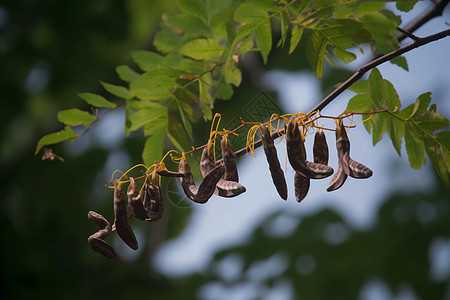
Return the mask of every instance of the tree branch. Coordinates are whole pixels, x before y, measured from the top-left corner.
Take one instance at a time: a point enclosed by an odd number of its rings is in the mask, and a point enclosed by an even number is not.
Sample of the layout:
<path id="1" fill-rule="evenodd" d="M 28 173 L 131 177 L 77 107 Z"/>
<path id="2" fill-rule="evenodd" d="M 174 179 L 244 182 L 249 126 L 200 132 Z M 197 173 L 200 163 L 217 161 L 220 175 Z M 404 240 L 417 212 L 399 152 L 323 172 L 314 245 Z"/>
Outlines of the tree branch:
<path id="1" fill-rule="evenodd" d="M 407 32 L 411 33 L 413 32 L 420 27 L 430 20 L 435 17 L 441 16 L 445 7 L 447 6 L 450 1 L 450 0 L 439 0 L 434 2 L 432 7 L 412 22 L 405 27 L 403 29 Z M 404 33 L 397 37 L 398 42 L 400 42 L 405 39 L 408 35 Z"/>
<path id="2" fill-rule="evenodd" d="M 315 111 L 319 111 L 324 108 L 333 100 L 364 75 L 368 71 L 375 67 L 416 48 L 417 48 L 437 40 L 450 36 L 450 29 L 422 38 L 419 38 L 411 43 L 387 54 L 373 60 L 361 67 L 349 78 L 342 84 L 327 96 L 308 113 L 309 114 Z M 248 147 L 245 147 L 235 152 L 236 156 L 241 156 L 249 151 Z M 272 133 L 272 138 L 277 138 L 280 134 L 284 134 L 284 129 Z M 254 144 L 255 149 L 262 145 L 262 141 L 258 139 Z M 217 163 L 222 162 L 219 159 Z"/>

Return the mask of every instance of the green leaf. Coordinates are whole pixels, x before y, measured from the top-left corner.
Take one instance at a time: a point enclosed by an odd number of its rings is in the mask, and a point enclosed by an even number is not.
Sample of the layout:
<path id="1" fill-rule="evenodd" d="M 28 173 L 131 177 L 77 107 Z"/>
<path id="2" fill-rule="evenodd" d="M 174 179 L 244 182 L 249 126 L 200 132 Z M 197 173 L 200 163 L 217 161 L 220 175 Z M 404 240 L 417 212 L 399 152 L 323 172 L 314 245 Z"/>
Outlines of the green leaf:
<path id="1" fill-rule="evenodd" d="M 114 95 L 120 98 L 128 99 L 132 98 L 132 95 L 128 89 L 122 86 L 119 86 L 107 83 L 101 81 L 101 83 L 106 90 L 113 95 Z"/>
<path id="2" fill-rule="evenodd" d="M 368 94 L 358 94 L 351 98 L 347 106 L 347 110 L 349 110 L 355 112 L 366 112 L 370 111 L 370 107 L 372 101 Z"/>
<path id="3" fill-rule="evenodd" d="M 71 141 L 81 135 L 79 134 L 75 134 L 70 126 L 65 126 L 65 128 L 59 132 L 48 134 L 44 136 L 38 141 L 35 152 L 35 156 L 42 148 L 43 147 L 47 145 L 56 144 L 65 141 Z"/>
<path id="4" fill-rule="evenodd" d="M 224 79 L 223 79 L 221 80 L 220 80 L 216 88 L 215 93 L 215 97 L 219 99 L 226 100 L 232 99 L 231 98 L 233 94 L 233 89 L 231 85 L 226 83 Z"/>
<path id="5" fill-rule="evenodd" d="M 95 107 L 102 108 L 100 107 L 115 108 L 117 105 L 107 100 L 103 97 L 102 96 L 91 93 L 78 93 L 78 96 L 89 104 Z"/>
<path id="6" fill-rule="evenodd" d="M 325 52 L 327 44 L 326 40 L 324 35 L 318 31 L 313 31 L 307 43 L 306 48 L 306 52 L 308 60 L 316 74 L 319 79 L 323 77 L 324 61 Z"/>
<path id="7" fill-rule="evenodd" d="M 207 17 L 206 4 L 204 0 L 178 0 L 178 4 L 181 10 L 186 13 L 197 17 L 201 19 L 205 22 L 207 21 Z"/>
<path id="8" fill-rule="evenodd" d="M 189 149 L 190 149 L 190 144 L 189 144 L 187 135 L 184 127 L 176 118 L 171 115 L 169 115 L 169 124 L 168 129 L 169 133 L 167 135 L 173 144 L 177 147 L 179 151 L 183 152 Z"/>
<path id="9" fill-rule="evenodd" d="M 372 129 L 373 145 L 375 146 L 382 138 L 384 134 L 384 133 L 390 125 L 390 117 L 385 115 L 386 114 L 375 114 L 373 118 L 371 120 L 372 125 Z"/>
<path id="10" fill-rule="evenodd" d="M 92 115 L 88 112 L 73 108 L 74 109 L 62 110 L 64 111 L 59 111 L 57 115 L 59 121 L 67 125 L 75 126 L 79 125 L 83 125 L 87 128 L 91 123 L 93 121 L 96 119 L 96 116 Z"/>
<path id="11" fill-rule="evenodd" d="M 267 11 L 264 9 L 260 9 L 252 7 L 249 4 L 243 3 L 235 10 L 234 14 L 234 18 L 237 22 L 245 24 L 246 23 L 252 23 L 261 21 L 268 17 Z"/>
<path id="12" fill-rule="evenodd" d="M 295 49 L 300 41 L 303 34 L 303 27 L 298 26 L 294 26 L 292 29 L 290 43 L 289 54 L 291 54 Z"/>
<path id="13" fill-rule="evenodd" d="M 148 137 L 145 143 L 144 148 L 142 155 L 143 160 L 146 165 L 152 165 L 156 159 L 158 161 L 162 158 L 164 145 L 164 139 L 167 131 L 168 125 L 167 114 L 166 117 L 160 118 L 152 122 L 147 124 L 145 130 Z"/>
<path id="14" fill-rule="evenodd" d="M 193 40 L 181 46 L 179 50 L 179 53 L 192 58 L 200 60 L 210 60 L 221 56 L 224 50 L 224 48 L 220 46 L 217 40 L 209 38 L 210 39 L 199 39 Z"/>
<path id="15" fill-rule="evenodd" d="M 398 113 L 398 116 L 404 119 L 408 120 L 412 118 L 416 113 L 421 113 L 426 111 L 431 101 L 431 92 L 427 92 L 419 96 L 416 100 L 415 104 L 410 105 Z"/>
<path id="16" fill-rule="evenodd" d="M 125 65 L 121 65 L 121 66 L 116 67 L 116 71 L 119 76 L 122 80 L 126 82 L 130 82 L 139 78 L 140 74 L 131 69 L 129 66 Z"/>
<path id="17" fill-rule="evenodd" d="M 151 71 L 158 68 L 158 66 L 164 58 L 163 56 L 154 52 L 139 50 L 140 51 L 135 51 L 131 52 L 132 60 L 133 58 L 134 62 L 138 64 L 140 68 L 144 71 Z"/>
<path id="18" fill-rule="evenodd" d="M 231 59 L 228 59 L 223 68 L 224 75 L 226 83 L 231 84 L 232 84 L 236 87 L 240 85 L 242 78 L 242 74 L 240 70 L 236 67 Z"/>
<path id="19" fill-rule="evenodd" d="M 411 10 L 414 7 L 418 0 L 397 0 L 396 3 L 396 8 L 401 11 L 407 12 Z"/>
<path id="20" fill-rule="evenodd" d="M 430 110 L 415 115 L 413 119 L 414 119 L 417 125 L 418 125 L 425 130 L 431 133 L 437 130 L 446 128 L 449 124 L 449 120 L 444 117 L 438 113 Z"/>
<path id="21" fill-rule="evenodd" d="M 210 92 L 211 90 L 210 86 L 203 79 L 199 81 L 199 98 L 200 106 L 204 115 L 207 120 L 211 120 L 212 118 L 212 112 L 211 108 L 213 107 L 213 100 Z"/>
<path id="22" fill-rule="evenodd" d="M 182 32 L 189 33 L 189 36 L 200 37 L 212 37 L 212 33 L 210 28 L 199 18 L 195 16 L 187 14 L 177 14 L 173 15 L 169 15 L 167 18 L 167 22 L 168 26 L 178 33 Z"/>
<path id="23" fill-rule="evenodd" d="M 180 45 L 181 41 L 181 37 L 173 31 L 170 29 L 164 26 L 162 30 L 158 31 L 155 35 L 153 42 L 153 44 L 159 52 L 167 54 L 173 51 Z"/>
<path id="24" fill-rule="evenodd" d="M 384 106 L 388 108 L 389 111 L 394 111 L 395 109 L 399 109 L 401 105 L 398 94 L 393 86 L 389 81 L 382 79 L 381 75 L 377 68 L 374 68 L 371 73 L 369 77 L 369 93 L 377 109 L 383 108 Z"/>
<path id="25" fill-rule="evenodd" d="M 178 108 L 182 121 L 184 128 L 190 139 L 193 140 L 193 135 L 192 128 L 190 123 L 187 119 L 184 111 L 181 104 L 182 102 L 175 98 Z"/>
<path id="26" fill-rule="evenodd" d="M 130 83 L 130 91 L 139 98 L 143 100 L 161 100 L 172 96 L 171 90 L 180 87 L 180 85 L 176 83 L 176 78 L 152 72 L 149 72 L 144 74 L 138 79 Z"/>
<path id="27" fill-rule="evenodd" d="M 405 144 L 410 163 L 411 167 L 415 169 L 420 169 L 422 164 L 426 164 L 426 154 L 425 147 L 423 139 L 423 135 L 417 130 L 414 125 L 408 124 L 408 122 L 405 127 Z"/>
<path id="28" fill-rule="evenodd" d="M 424 141 L 426 149 L 427 154 L 431 161 L 435 170 L 444 183 L 448 185 L 450 184 L 450 168 L 449 164 L 445 160 L 443 154 L 445 150 L 441 152 L 441 147 L 436 141 L 436 140 L 426 135 Z"/>
<path id="29" fill-rule="evenodd" d="M 348 89 L 356 93 L 368 93 L 368 81 L 366 80 L 360 80 L 352 84 Z"/>
<path id="30" fill-rule="evenodd" d="M 167 108 L 161 105 L 156 105 L 154 108 L 150 109 L 149 108 L 141 109 L 137 111 L 133 114 L 129 116 L 129 119 L 131 123 L 129 130 L 134 131 L 140 128 L 149 124 L 152 124 L 156 122 L 156 120 L 166 117 L 168 112 Z"/>
<path id="31" fill-rule="evenodd" d="M 387 129 L 388 134 L 391 140 L 393 145 L 399 156 L 401 156 L 401 149 L 402 139 L 400 139 L 404 136 L 405 126 L 403 122 L 399 120 L 394 118 L 390 118 L 389 126 Z"/>
<path id="32" fill-rule="evenodd" d="M 406 58 L 402 56 L 398 56 L 390 60 L 390 62 L 402 68 L 407 71 L 409 71 L 409 69 Z"/>
<path id="33" fill-rule="evenodd" d="M 270 20 L 268 20 L 257 27 L 256 26 L 255 32 L 256 42 L 261 52 L 263 59 L 265 65 L 267 62 L 267 58 L 269 54 L 272 47 L 272 42 L 271 27 Z"/>

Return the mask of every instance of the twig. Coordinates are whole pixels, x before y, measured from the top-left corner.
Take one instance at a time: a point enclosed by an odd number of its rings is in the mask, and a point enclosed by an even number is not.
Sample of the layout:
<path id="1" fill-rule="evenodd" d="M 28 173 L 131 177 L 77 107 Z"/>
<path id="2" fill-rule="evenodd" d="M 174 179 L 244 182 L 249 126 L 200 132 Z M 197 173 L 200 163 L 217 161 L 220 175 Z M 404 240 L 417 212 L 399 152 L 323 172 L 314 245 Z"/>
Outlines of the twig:
<path id="1" fill-rule="evenodd" d="M 327 96 L 308 113 L 309 114 L 315 111 L 320 111 L 328 105 L 333 100 L 364 75 L 368 71 L 377 66 L 383 63 L 414 49 L 446 37 L 450 35 L 450 29 L 422 38 L 420 38 L 407 45 L 371 61 L 365 65 L 361 67 L 349 78 L 342 84 Z M 249 151 L 248 147 L 245 147 L 235 152 L 236 156 L 238 157 L 243 155 Z M 285 130 L 281 129 L 272 133 L 272 138 L 276 138 L 283 134 Z M 258 140 L 253 144 L 255 149 L 262 145 L 262 141 Z M 217 163 L 221 161 L 220 159 Z"/>
<path id="2" fill-rule="evenodd" d="M 404 34 L 414 40 L 418 40 L 420 38 L 418 37 L 406 30 L 398 26 L 397 25 L 396 29 Z"/>
<path id="3" fill-rule="evenodd" d="M 450 0 L 437 0 L 439 1 L 434 1 L 433 6 L 428 10 L 416 19 L 411 23 L 404 27 L 404 30 L 410 33 L 414 32 L 417 29 L 426 23 L 430 20 L 435 17 L 441 16 L 445 7 L 447 6 L 450 1 Z M 405 39 L 409 35 L 403 34 L 398 36 L 397 38 L 398 42 L 400 42 Z"/>

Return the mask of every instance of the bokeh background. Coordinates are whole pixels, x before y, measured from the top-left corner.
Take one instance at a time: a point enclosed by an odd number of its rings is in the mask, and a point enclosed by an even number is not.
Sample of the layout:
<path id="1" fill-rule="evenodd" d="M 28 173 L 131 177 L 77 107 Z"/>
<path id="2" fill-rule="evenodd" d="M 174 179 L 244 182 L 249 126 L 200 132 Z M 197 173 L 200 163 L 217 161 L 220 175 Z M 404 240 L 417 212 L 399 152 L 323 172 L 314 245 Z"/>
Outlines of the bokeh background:
<path id="1" fill-rule="evenodd" d="M 112 191 L 104 187 L 115 169 L 124 170 L 140 161 L 144 138 L 138 132 L 125 139 L 123 112 L 119 110 L 98 123 L 92 131 L 66 148 L 59 146 L 54 149 L 65 158 L 65 163 L 42 161 L 40 155 L 32 156 L 40 136 L 62 129 L 56 118 L 57 111 L 74 107 L 86 109 L 85 103 L 76 96 L 79 91 L 104 94 L 99 81 L 121 84 L 114 67 L 123 64 L 132 64 L 130 50 L 152 49 L 152 40 L 162 14 L 177 11 L 175 0 L 155 1 L 136 0 L 48 1 L 2 1 L 0 8 L 0 87 L 2 128 L 0 138 L 0 295 L 1 299 L 42 298 L 75 299 L 139 297 L 163 299 L 450 299 L 450 190 L 441 184 L 428 162 L 421 170 L 410 169 L 405 150 L 399 158 L 387 137 L 373 148 L 370 137 L 361 125 L 350 132 L 353 157 L 373 169 L 375 175 L 369 180 L 349 180 L 340 190 L 330 193 L 325 192 L 327 180 L 313 182 L 308 197 L 299 205 L 293 196 L 293 170 L 285 166 L 290 195 L 287 202 L 280 199 L 272 185 L 265 157 L 259 148 L 256 156 L 239 159 L 240 180 L 248 188 L 245 194 L 233 199 L 212 198 L 206 205 L 195 205 L 184 200 L 173 182 L 166 182 L 166 211 L 162 220 L 154 224 L 132 221 L 139 242 L 139 251 L 128 250 L 113 234 L 108 240 L 123 259 L 120 263 L 110 262 L 91 250 L 86 238 L 97 230 L 85 217 L 91 209 L 113 220 Z M 242 107 L 259 99 L 262 90 L 287 113 L 307 111 L 339 82 L 345 80 L 353 70 L 369 59 L 367 54 L 348 66 L 327 70 L 323 80 L 316 80 L 306 61 L 304 50 L 300 48 L 290 56 L 285 49 L 273 49 L 267 66 L 262 65 L 258 57 L 248 57 L 243 61 L 244 79 L 231 101 L 217 103 L 214 111 L 222 113 L 224 126 L 241 114 Z M 395 85 L 404 106 L 414 102 L 418 95 L 430 91 L 440 113 L 450 119 L 450 40 L 446 39 L 428 45 L 405 55 L 409 63 L 409 73 L 389 64 L 379 67 L 383 76 Z M 450 13 L 448 6 L 442 17 L 435 18 L 415 33 L 420 36 L 448 28 Z M 331 115 L 341 113 L 352 95 L 349 91 L 335 101 L 323 112 Z M 203 144 L 210 125 L 199 121 L 194 128 L 196 145 Z M 402 20 L 406 23 L 427 9 L 432 3 L 423 0 Z M 328 134 L 332 166 L 337 166 L 333 145 L 334 135 Z M 282 142 L 277 146 L 281 164 L 286 165 L 285 146 Z M 311 141 L 307 141 L 308 152 L 312 147 Z"/>

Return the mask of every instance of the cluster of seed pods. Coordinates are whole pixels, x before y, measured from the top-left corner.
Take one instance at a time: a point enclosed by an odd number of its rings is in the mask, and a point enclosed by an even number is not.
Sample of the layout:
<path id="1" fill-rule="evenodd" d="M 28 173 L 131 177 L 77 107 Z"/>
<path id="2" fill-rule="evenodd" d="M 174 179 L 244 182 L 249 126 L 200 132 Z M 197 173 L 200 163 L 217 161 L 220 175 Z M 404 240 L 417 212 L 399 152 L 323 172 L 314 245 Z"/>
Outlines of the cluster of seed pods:
<path id="1" fill-rule="evenodd" d="M 168 171 L 163 164 L 155 163 L 156 167 L 154 173 L 146 175 L 144 188 L 140 189 L 133 178 L 131 177 L 127 192 L 128 204 L 119 184 L 114 187 L 114 213 L 115 217 L 113 226 L 100 214 L 90 211 L 87 218 L 96 225 L 99 230 L 87 239 L 93 250 L 112 260 L 120 260 L 114 250 L 105 240 L 111 231 L 116 231 L 121 239 L 135 251 L 138 247 L 138 243 L 129 222 L 130 218 L 134 217 L 142 221 L 153 222 L 158 220 L 163 216 L 164 202 L 161 191 L 154 174 L 167 177 L 178 177 L 184 192 L 188 198 L 197 203 L 206 203 L 213 194 L 224 197 L 234 197 L 246 191 L 245 187 L 239 183 L 236 162 L 236 158 L 227 135 L 223 135 L 221 143 L 223 162 L 216 166 L 213 151 L 212 142 L 208 143 L 203 152 L 200 167 L 203 179 L 198 188 L 195 184 L 194 178 L 184 154 L 180 159 L 178 172 Z"/>
<path id="2" fill-rule="evenodd" d="M 289 120 L 286 129 L 286 144 L 288 159 L 290 164 L 295 172 L 294 178 L 295 196 L 298 202 L 302 201 L 307 195 L 310 185 L 310 179 L 322 179 L 331 176 L 334 171 L 328 164 L 329 155 L 328 146 L 323 130 L 320 128 L 316 131 L 313 148 L 314 162 L 308 161 L 306 157 L 306 150 L 304 144 L 304 133 L 302 125 L 299 129 L 298 119 L 294 117 Z M 350 144 L 346 130 L 341 119 L 336 119 L 336 145 L 339 165 L 338 170 L 331 180 L 326 191 L 332 191 L 341 187 L 349 175 L 354 178 L 368 178 L 372 175 L 372 171 L 362 164 L 351 159 L 349 154 L 350 150 Z M 270 132 L 267 127 L 260 125 L 261 138 L 264 150 L 269 166 L 273 182 L 281 198 L 287 200 L 287 187 L 284 175 L 277 157 L 277 152 L 272 138 Z"/>
<path id="3" fill-rule="evenodd" d="M 223 134 L 221 142 L 222 162 L 216 165 L 213 142 L 211 138 L 203 149 L 200 164 L 200 169 L 203 179 L 197 188 L 188 162 L 184 154 L 179 158 L 178 172 L 170 171 L 166 169 L 164 164 L 156 162 L 154 172 L 145 175 L 145 185 L 140 189 L 134 179 L 130 177 L 127 193 L 128 203 L 119 183 L 114 189 L 114 213 L 115 217 L 113 226 L 100 214 L 90 211 L 88 215 L 89 220 L 95 224 L 99 230 L 88 238 L 90 244 L 93 250 L 112 260 L 119 260 L 114 250 L 105 240 L 111 231 L 116 231 L 122 240 L 131 248 L 137 250 L 138 243 L 128 220 L 133 217 L 146 222 L 153 222 L 158 220 L 163 216 L 164 204 L 161 190 L 155 175 L 179 178 L 183 190 L 186 196 L 194 202 L 204 204 L 211 198 L 213 194 L 223 197 L 236 197 L 247 190 L 239 181 L 236 163 L 236 157 L 227 134 Z M 316 131 L 313 148 L 314 162 L 308 161 L 306 156 L 304 127 L 299 124 L 299 119 L 294 116 L 285 124 L 287 153 L 289 162 L 295 172 L 294 178 L 295 196 L 298 202 L 302 201 L 308 193 L 311 179 L 322 179 L 331 176 L 335 170 L 328 165 L 329 153 L 324 131 L 320 128 Z M 350 144 L 346 130 L 341 119 L 336 119 L 336 143 L 339 165 L 326 190 L 330 192 L 341 187 L 349 176 L 356 178 L 369 178 L 372 174 L 372 170 L 350 158 Z M 286 200 L 288 195 L 286 180 L 278 159 L 274 142 L 269 129 L 263 125 L 259 125 L 263 149 L 268 163 L 272 179 L 278 193 L 282 199 Z"/>

